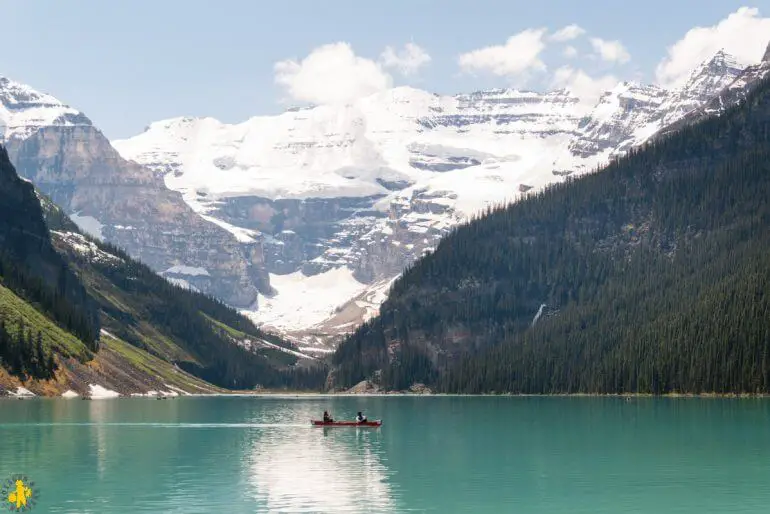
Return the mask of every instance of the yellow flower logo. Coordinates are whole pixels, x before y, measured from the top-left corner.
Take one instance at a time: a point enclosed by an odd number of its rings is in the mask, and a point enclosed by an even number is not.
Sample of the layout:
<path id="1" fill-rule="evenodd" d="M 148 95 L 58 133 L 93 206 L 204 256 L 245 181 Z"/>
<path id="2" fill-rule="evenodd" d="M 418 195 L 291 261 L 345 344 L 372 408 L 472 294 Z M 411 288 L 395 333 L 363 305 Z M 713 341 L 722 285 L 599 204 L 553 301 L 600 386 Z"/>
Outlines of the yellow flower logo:
<path id="1" fill-rule="evenodd" d="M 37 489 L 34 483 L 25 476 L 20 475 L 16 475 L 5 481 L 2 488 L 1 497 L 7 510 L 13 512 L 28 512 L 36 505 L 38 497 Z"/>

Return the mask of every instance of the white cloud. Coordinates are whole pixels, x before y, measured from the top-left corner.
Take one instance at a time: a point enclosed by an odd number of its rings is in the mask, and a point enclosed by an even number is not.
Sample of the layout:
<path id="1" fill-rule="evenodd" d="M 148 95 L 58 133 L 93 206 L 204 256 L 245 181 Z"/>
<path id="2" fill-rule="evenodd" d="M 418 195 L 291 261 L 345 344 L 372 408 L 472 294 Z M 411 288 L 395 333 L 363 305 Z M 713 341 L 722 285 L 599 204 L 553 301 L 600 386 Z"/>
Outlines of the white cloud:
<path id="1" fill-rule="evenodd" d="M 318 104 L 335 104 L 346 103 L 391 87 L 392 77 L 382 69 L 381 65 L 372 60 L 356 56 L 349 43 L 339 42 L 316 48 L 306 57 L 300 61 L 286 60 L 278 62 L 274 65 L 275 81 L 286 88 L 288 94 L 293 100 Z"/>
<path id="2" fill-rule="evenodd" d="M 575 24 L 570 25 L 566 26 L 552 34 L 549 38 L 554 41 L 560 42 L 564 42 L 576 39 L 586 33 L 585 29 Z"/>
<path id="3" fill-rule="evenodd" d="M 630 55 L 629 53 L 620 41 L 610 41 L 599 38 L 591 38 L 590 42 L 594 49 L 594 50 L 602 60 L 610 62 L 624 63 L 630 61 Z"/>
<path id="4" fill-rule="evenodd" d="M 527 73 L 532 70 L 537 71 L 544 71 L 546 67 L 539 57 L 545 46 L 543 39 L 546 33 L 546 29 L 527 29 L 510 37 L 504 45 L 490 46 L 461 54 L 458 58 L 458 63 L 462 70 L 467 72 L 480 71 L 486 71 L 499 76 L 507 76 L 511 78 L 526 78 Z"/>
<path id="5" fill-rule="evenodd" d="M 568 46 L 564 48 L 563 52 L 563 56 L 566 58 L 572 58 L 577 57 L 578 53 L 577 49 L 573 46 Z"/>
<path id="6" fill-rule="evenodd" d="M 381 56 L 381 61 L 384 67 L 392 68 L 396 68 L 404 75 L 410 75 L 416 72 L 417 70 L 431 61 L 431 57 L 422 47 L 410 42 L 405 45 L 403 51 L 399 52 L 390 46 L 386 47 Z"/>
<path id="7" fill-rule="evenodd" d="M 742 7 L 715 25 L 708 27 L 696 27 L 688 31 L 683 38 L 668 48 L 668 55 L 657 65 L 656 74 L 658 82 L 665 87 L 674 87 L 682 84 L 697 65 L 709 59 L 721 49 L 735 56 L 740 62 L 751 63 L 760 61 L 770 38 L 770 18 L 761 18 L 757 8 Z"/>
<path id="8" fill-rule="evenodd" d="M 590 108 L 594 106 L 602 94 L 616 86 L 619 81 L 615 76 L 609 75 L 594 78 L 590 76 L 582 70 L 573 68 L 569 66 L 562 66 L 556 70 L 552 79 L 551 86 L 555 88 L 562 88 L 566 89 L 579 98 L 582 105 L 586 108 Z"/>

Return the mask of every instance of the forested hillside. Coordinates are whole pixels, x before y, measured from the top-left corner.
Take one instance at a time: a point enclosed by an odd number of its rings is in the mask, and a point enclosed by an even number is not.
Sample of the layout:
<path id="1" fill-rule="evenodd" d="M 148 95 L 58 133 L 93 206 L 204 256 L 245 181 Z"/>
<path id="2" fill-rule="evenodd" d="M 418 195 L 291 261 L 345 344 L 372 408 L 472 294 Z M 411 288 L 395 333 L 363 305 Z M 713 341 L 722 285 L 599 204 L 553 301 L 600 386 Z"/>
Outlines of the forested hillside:
<path id="1" fill-rule="evenodd" d="M 230 388 L 252 388 L 257 385 L 265 387 L 320 388 L 326 372 L 322 367 L 314 365 L 297 367 L 298 357 L 272 348 L 262 347 L 258 342 L 263 340 L 278 346 L 291 349 L 291 345 L 278 337 L 260 330 L 251 321 L 216 299 L 172 284 L 116 247 L 88 238 L 82 234 L 53 230 L 54 241 L 99 305 L 103 325 L 108 332 L 149 353 L 174 363 L 194 375 L 219 386 Z M 245 341 L 254 341 L 254 352 L 241 347 Z"/>
<path id="2" fill-rule="evenodd" d="M 292 348 L 289 343 L 260 330 L 249 320 L 215 299 L 173 285 L 119 249 L 92 239 L 82 234 L 63 212 L 44 197 L 38 198 L 32 185 L 17 176 L 4 148 L 0 147 L 0 367 L 21 379 L 50 380 L 61 366 L 71 375 L 89 374 L 83 364 L 93 364 L 93 358 L 106 350 L 100 346 L 100 339 L 110 341 L 108 362 L 91 366 L 97 370 L 108 365 L 124 374 L 134 388 L 137 383 L 136 377 L 172 372 L 172 367 L 221 387 L 246 389 L 259 385 L 266 387 L 319 388 L 327 372 L 319 365 L 297 366 L 297 356 L 270 346 Z M 130 351 L 126 343 L 138 349 Z"/>
<path id="3" fill-rule="evenodd" d="M 497 209 L 457 230 L 397 281 L 379 316 L 366 324 L 342 344 L 334 356 L 334 384 L 345 388 L 367 377 L 390 389 L 403 389 L 415 382 L 427 382 L 442 391 L 463 392 L 565 393 L 592 392 L 770 392 L 770 86 L 765 80 L 738 107 L 637 150 L 598 173 L 550 189 L 509 207 Z"/>
<path id="4" fill-rule="evenodd" d="M 96 349 L 99 330 L 98 316 L 95 306 L 82 286 L 52 245 L 33 186 L 17 176 L 9 160 L 5 148 L 0 147 L 0 277 L 4 285 L 13 289 L 21 296 L 35 305 L 89 345 L 92 350 Z"/>

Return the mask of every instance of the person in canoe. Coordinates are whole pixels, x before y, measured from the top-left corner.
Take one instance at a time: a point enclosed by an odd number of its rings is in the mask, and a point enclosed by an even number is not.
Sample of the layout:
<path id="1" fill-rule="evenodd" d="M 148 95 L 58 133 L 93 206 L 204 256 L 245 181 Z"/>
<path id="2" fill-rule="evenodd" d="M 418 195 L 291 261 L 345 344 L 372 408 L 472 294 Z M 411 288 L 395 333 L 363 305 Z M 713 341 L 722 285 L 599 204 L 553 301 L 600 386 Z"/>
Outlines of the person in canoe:
<path id="1" fill-rule="evenodd" d="M 329 415 L 328 411 L 324 411 L 323 418 L 323 422 L 326 423 L 331 423 L 334 421 L 332 417 Z"/>
<path id="2" fill-rule="evenodd" d="M 361 423 L 363 423 L 367 421 L 367 418 L 359 411 L 356 418 L 356 422 Z"/>

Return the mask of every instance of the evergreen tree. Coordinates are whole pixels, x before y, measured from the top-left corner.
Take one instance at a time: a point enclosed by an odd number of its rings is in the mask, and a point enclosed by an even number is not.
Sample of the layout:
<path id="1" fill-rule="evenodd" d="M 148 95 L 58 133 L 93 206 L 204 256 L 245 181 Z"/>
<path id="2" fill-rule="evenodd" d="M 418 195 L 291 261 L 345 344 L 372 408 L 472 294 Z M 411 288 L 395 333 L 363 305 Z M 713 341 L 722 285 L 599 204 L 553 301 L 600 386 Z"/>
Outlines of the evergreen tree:
<path id="1" fill-rule="evenodd" d="M 47 358 L 46 370 L 46 374 L 45 378 L 50 378 L 48 379 L 54 378 L 54 375 L 57 368 L 53 353 L 54 352 L 49 352 Z"/>
<path id="2" fill-rule="evenodd" d="M 45 367 L 46 366 L 45 353 L 43 347 L 42 334 L 39 330 L 36 338 L 35 349 L 35 353 L 33 375 L 38 378 L 44 378 L 47 374 Z"/>
<path id="3" fill-rule="evenodd" d="M 7 365 L 9 352 L 8 351 L 8 334 L 6 328 L 4 319 L 0 318 L 0 363 L 3 363 Z"/>

